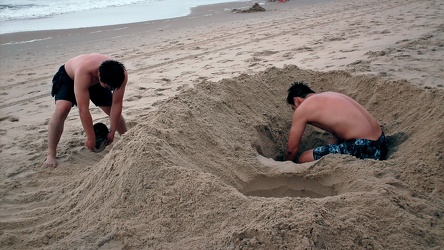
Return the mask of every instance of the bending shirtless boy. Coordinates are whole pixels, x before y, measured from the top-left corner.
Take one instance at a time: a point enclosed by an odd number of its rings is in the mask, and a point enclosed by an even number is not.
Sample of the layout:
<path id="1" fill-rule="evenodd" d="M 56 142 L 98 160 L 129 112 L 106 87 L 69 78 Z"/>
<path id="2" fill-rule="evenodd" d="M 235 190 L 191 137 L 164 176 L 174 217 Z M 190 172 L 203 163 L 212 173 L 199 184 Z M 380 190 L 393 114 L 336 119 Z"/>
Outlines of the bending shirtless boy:
<path id="1" fill-rule="evenodd" d="M 56 154 L 56 149 L 62 135 L 65 121 L 70 111 L 72 106 L 77 105 L 81 121 L 87 137 L 84 145 L 91 151 L 95 146 L 95 137 L 92 117 L 89 110 L 89 101 L 91 100 L 95 105 L 100 107 L 109 117 L 110 121 L 110 130 L 107 136 L 108 144 L 113 142 L 116 130 L 121 135 L 127 131 L 126 123 L 121 113 L 124 93 L 128 78 L 126 68 L 120 63 L 113 60 L 108 56 L 100 54 L 87 54 L 77 56 L 69 60 L 59 68 L 53 79 L 53 83 L 51 95 L 55 97 L 55 110 L 49 122 L 48 131 L 48 154 L 44 164 L 49 167 L 57 167 Z"/>
<path id="2" fill-rule="evenodd" d="M 286 159 L 292 161 L 297 161 L 301 163 L 316 160 L 328 154 L 335 153 L 352 155 L 361 159 L 368 158 L 383 160 L 387 154 L 387 143 L 383 132 L 378 122 L 364 107 L 348 96 L 334 92 L 330 92 L 316 93 L 303 83 L 299 82 L 292 85 L 288 90 L 287 103 L 291 105 L 294 111 L 292 120 L 292 124 L 289 135 Z M 322 146 L 303 152 L 297 160 L 297 155 L 303 133 L 307 124 L 315 126 L 331 133 L 336 139 L 333 144 Z"/>

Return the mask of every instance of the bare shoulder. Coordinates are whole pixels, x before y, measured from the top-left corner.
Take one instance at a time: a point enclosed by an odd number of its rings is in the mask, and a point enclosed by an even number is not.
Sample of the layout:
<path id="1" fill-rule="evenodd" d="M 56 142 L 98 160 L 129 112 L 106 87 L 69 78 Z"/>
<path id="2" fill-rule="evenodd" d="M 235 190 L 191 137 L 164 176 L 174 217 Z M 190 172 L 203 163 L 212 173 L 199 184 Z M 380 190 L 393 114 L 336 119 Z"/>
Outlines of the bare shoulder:
<path id="1" fill-rule="evenodd" d="M 88 65 L 92 64 L 95 65 L 99 64 L 99 65 L 104 61 L 112 59 L 113 58 L 103 54 L 94 53 L 90 54 L 83 54 L 72 58 L 66 62 L 66 65 L 78 65 L 76 66 Z"/>
<path id="2" fill-rule="evenodd" d="M 325 104 L 329 103 L 334 102 L 334 100 L 338 98 L 338 97 L 337 93 L 333 92 L 323 92 L 321 93 L 317 93 L 312 95 L 304 100 L 303 104 L 300 106 L 305 108 L 303 109 L 312 109 L 317 107 L 318 106 L 325 106 Z"/>
<path id="3" fill-rule="evenodd" d="M 336 92 L 324 92 L 317 94 L 307 99 L 307 101 L 309 101 L 313 103 L 317 103 L 325 105 L 330 104 L 334 104 L 356 102 L 355 100 L 348 96 L 347 95 Z"/>
<path id="4" fill-rule="evenodd" d="M 313 95 L 313 97 L 322 98 L 340 98 L 347 97 L 346 95 L 336 92 L 328 91 L 330 92 L 324 92 L 318 93 L 315 95 Z"/>
<path id="5" fill-rule="evenodd" d="M 77 75 L 94 73 L 104 61 L 109 60 L 112 58 L 106 55 L 95 53 L 91 53 L 93 54 L 83 54 L 72 58 L 65 63 L 65 68 L 68 73 L 71 77 L 75 77 Z"/>
<path id="6" fill-rule="evenodd" d="M 342 94 L 335 92 L 323 92 L 314 94 L 304 100 L 304 101 L 296 111 L 299 116 L 305 116 L 307 119 L 307 121 L 314 122 L 318 121 L 321 118 L 330 117 L 328 116 L 334 115 L 345 106 L 349 105 L 347 100 L 345 99 L 350 98 Z M 342 107 L 339 109 L 338 111 L 338 107 Z"/>

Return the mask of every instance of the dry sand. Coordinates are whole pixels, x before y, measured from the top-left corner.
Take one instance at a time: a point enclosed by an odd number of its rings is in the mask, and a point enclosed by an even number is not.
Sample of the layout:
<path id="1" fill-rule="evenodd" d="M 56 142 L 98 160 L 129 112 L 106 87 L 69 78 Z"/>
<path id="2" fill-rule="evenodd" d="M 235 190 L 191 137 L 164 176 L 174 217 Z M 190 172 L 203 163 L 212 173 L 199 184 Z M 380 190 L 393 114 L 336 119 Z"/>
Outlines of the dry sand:
<path id="1" fill-rule="evenodd" d="M 268 11 L 257 13 L 231 13 L 230 9 L 249 8 L 253 3 L 232 3 L 199 8 L 189 17 L 128 25 L 72 30 L 23 33 L 0 36 L 1 65 L 0 106 L 1 137 L 0 142 L 0 245 L 2 249 L 444 249 L 444 179 L 443 162 L 444 134 L 444 2 L 440 0 L 364 0 L 336 1 L 311 1 L 267 2 L 262 6 Z M 59 148 L 59 167 L 51 170 L 42 166 L 46 153 L 47 123 L 55 105 L 50 95 L 51 79 L 57 68 L 73 55 L 92 52 L 106 53 L 123 62 L 130 76 L 124 103 L 124 114 L 131 129 L 100 154 L 89 152 L 82 146 L 85 138 L 76 108 L 69 114 Z M 307 81 L 315 91 L 337 91 L 350 95 L 366 107 L 381 123 L 389 140 L 389 159 L 385 161 L 361 160 L 345 155 L 331 155 L 309 164 L 282 162 L 292 111 L 285 103 L 286 91 L 292 81 Z M 309 126 L 304 135 L 302 149 L 324 143 L 328 135 Z M 108 122 L 104 114 L 93 107 L 94 122 Z"/>

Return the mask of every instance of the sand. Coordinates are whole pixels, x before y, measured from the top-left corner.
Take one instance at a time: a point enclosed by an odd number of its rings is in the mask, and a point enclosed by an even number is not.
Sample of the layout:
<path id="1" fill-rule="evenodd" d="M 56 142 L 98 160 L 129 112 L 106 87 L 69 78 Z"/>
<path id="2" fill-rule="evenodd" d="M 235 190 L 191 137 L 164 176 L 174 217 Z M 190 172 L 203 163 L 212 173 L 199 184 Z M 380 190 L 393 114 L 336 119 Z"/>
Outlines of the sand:
<path id="1" fill-rule="evenodd" d="M 362 0 L 336 1 L 310 1 L 264 2 L 265 13 L 232 13 L 231 9 L 249 9 L 253 2 L 224 4 L 198 8 L 188 17 L 127 25 L 70 30 L 21 33 L 0 36 L 1 72 L 0 99 L 0 244 L 3 249 L 444 249 L 444 181 L 443 162 L 444 134 L 444 2 L 437 0 Z M 50 92 L 51 80 L 58 67 L 74 55 L 93 52 L 106 53 L 123 62 L 130 73 L 122 111 L 131 129 L 100 154 L 89 152 L 83 145 L 85 136 L 75 107 L 68 117 L 58 149 L 58 167 L 54 169 L 42 167 L 46 154 L 47 126 L 54 107 Z M 361 160 L 345 155 L 330 155 L 312 163 L 300 164 L 283 161 L 292 110 L 285 104 L 286 90 L 293 81 L 305 81 L 316 91 L 336 91 L 349 95 L 365 106 L 381 123 L 389 141 L 389 157 L 387 161 Z M 329 135 L 312 127 L 306 127 L 301 150 L 325 143 Z M 106 116 L 94 106 L 92 113 L 95 122 L 109 123 Z"/>

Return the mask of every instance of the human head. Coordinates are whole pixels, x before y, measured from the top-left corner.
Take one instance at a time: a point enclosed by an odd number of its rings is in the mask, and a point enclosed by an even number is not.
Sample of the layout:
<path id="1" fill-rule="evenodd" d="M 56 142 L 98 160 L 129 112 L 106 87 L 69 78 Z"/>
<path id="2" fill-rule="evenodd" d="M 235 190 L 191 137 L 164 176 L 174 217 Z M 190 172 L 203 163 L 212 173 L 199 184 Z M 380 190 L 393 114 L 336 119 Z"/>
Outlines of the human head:
<path id="1" fill-rule="evenodd" d="M 100 82 L 106 85 L 112 90 L 115 90 L 120 88 L 123 83 L 125 79 L 125 68 L 123 64 L 114 60 L 106 60 L 99 66 L 99 70 Z"/>
<path id="2" fill-rule="evenodd" d="M 291 105 L 295 105 L 294 98 L 298 97 L 305 98 L 308 94 L 315 93 L 312 89 L 311 89 L 303 82 L 294 82 L 290 88 L 288 90 L 287 103 Z"/>

